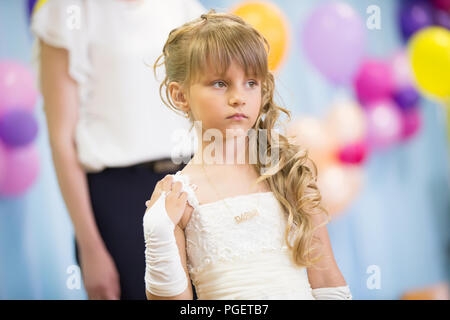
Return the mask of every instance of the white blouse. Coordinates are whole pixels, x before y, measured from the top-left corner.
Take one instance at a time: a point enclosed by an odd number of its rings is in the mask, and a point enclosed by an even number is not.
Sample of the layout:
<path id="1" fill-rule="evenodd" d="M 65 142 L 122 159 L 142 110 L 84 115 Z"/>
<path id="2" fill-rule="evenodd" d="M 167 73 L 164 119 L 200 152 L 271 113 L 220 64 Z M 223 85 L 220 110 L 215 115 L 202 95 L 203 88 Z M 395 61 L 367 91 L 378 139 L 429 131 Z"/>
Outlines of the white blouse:
<path id="1" fill-rule="evenodd" d="M 187 134 L 190 124 L 188 120 L 170 110 L 163 104 L 159 95 L 159 86 L 164 76 L 163 66 L 161 66 L 156 80 L 152 68 L 158 56 L 162 53 L 162 49 L 170 31 L 188 21 L 198 17 L 207 10 L 196 0 L 166 0 L 162 1 L 142 0 L 48 0 L 32 17 L 31 30 L 35 38 L 33 45 L 32 62 L 37 78 L 37 82 L 39 89 L 39 38 L 51 46 L 68 49 L 69 55 L 69 75 L 78 82 L 80 102 L 75 138 L 79 160 L 86 172 L 98 172 L 107 167 L 127 166 L 147 161 L 180 155 L 180 150 L 184 150 L 182 156 L 195 152 L 196 143 L 189 143 L 186 149 L 186 141 L 194 141 L 195 130 Z M 183 147 L 180 147 L 180 137 L 183 137 Z"/>

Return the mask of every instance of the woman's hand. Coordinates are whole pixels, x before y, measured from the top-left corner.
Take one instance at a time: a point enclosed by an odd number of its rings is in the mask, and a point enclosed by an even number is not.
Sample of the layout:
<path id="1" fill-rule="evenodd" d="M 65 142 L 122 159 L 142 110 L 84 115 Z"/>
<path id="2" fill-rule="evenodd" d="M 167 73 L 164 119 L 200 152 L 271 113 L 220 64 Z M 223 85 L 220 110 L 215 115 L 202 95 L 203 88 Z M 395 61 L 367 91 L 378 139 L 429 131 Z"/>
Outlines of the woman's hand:
<path id="1" fill-rule="evenodd" d="M 95 251 L 83 250 L 80 251 L 80 255 L 83 277 L 84 285 L 88 295 L 88 300 L 116 300 L 120 299 L 120 290 L 119 275 L 112 257 L 106 249 L 99 249 Z"/>
<path id="2" fill-rule="evenodd" d="M 146 205 L 149 209 L 158 200 L 164 190 L 165 194 L 166 192 L 165 207 L 169 217 L 176 226 L 179 223 L 182 217 L 186 207 L 187 201 L 187 192 L 181 192 L 182 183 L 178 181 L 173 184 L 173 179 L 172 175 L 167 175 L 156 184 L 155 189 L 149 201 L 146 202 Z"/>

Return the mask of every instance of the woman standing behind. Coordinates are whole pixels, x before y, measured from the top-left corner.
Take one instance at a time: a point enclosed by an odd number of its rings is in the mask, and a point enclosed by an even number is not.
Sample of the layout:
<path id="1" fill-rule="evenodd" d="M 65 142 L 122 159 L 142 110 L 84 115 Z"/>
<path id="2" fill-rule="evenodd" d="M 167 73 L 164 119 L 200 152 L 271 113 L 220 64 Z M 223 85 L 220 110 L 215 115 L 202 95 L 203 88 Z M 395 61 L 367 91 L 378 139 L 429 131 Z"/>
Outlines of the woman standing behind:
<path id="1" fill-rule="evenodd" d="M 31 29 L 36 38 L 33 48 L 33 59 L 43 97 L 53 161 L 62 195 L 74 226 L 76 258 L 82 270 L 83 280 L 89 299 L 145 299 L 144 275 L 145 271 L 142 220 L 148 193 L 165 175 L 181 169 L 183 164 L 176 165 L 171 159 L 173 145 L 161 137 L 171 137 L 176 129 L 189 129 L 189 122 L 161 106 L 158 84 L 149 65 L 158 55 L 170 30 L 206 11 L 197 0 L 167 0 L 163 1 L 133 0 L 88 1 L 84 0 L 49 0 L 33 15 Z"/>

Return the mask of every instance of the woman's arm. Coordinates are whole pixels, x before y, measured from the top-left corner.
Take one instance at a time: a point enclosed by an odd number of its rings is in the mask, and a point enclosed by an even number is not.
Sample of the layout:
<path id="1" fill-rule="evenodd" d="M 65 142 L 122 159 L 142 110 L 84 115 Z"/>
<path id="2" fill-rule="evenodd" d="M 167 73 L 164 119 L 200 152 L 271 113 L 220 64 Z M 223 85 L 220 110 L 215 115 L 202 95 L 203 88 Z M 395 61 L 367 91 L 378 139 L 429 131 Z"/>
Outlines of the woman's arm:
<path id="1" fill-rule="evenodd" d="M 55 169 L 60 189 L 74 227 L 75 234 L 80 250 L 80 256 L 82 263 L 83 277 L 89 297 L 95 299 L 100 298 L 113 299 L 119 297 L 118 275 L 113 262 L 107 251 L 96 225 L 90 202 L 86 175 L 78 161 L 74 137 L 78 114 L 78 84 L 68 75 L 69 66 L 68 53 L 66 49 L 51 47 L 41 40 L 40 65 L 41 87 L 49 135 L 49 140 Z"/>
<path id="2" fill-rule="evenodd" d="M 312 289 L 330 287 L 346 286 L 347 285 L 344 278 L 339 269 L 335 260 L 330 242 L 326 225 L 323 225 L 315 231 L 314 236 L 320 239 L 321 244 L 317 253 L 318 255 L 322 255 L 322 257 L 314 266 L 307 268 L 308 278 Z M 325 214 L 312 215 L 315 228 L 327 220 Z"/>

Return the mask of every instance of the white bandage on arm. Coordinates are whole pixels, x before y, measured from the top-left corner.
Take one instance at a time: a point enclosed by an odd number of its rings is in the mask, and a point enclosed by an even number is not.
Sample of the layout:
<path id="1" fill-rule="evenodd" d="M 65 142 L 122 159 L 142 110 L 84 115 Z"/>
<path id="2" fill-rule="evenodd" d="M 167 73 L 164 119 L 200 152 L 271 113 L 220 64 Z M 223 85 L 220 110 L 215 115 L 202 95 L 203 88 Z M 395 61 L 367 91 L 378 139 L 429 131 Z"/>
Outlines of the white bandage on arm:
<path id="1" fill-rule="evenodd" d="M 312 289 L 312 293 L 313 297 L 317 300 L 352 300 L 352 296 L 350 290 L 348 286 L 341 286 L 339 287 L 334 287 L 320 288 Z"/>
<path id="2" fill-rule="evenodd" d="M 147 291 L 158 296 L 174 296 L 183 293 L 188 286 L 186 274 L 182 264 L 174 233 L 175 225 L 169 217 L 165 208 L 165 201 L 166 195 L 164 190 L 161 195 L 151 208 L 147 209 L 143 219 L 145 242 L 145 259 L 146 263 L 145 278 L 145 284 Z"/>

